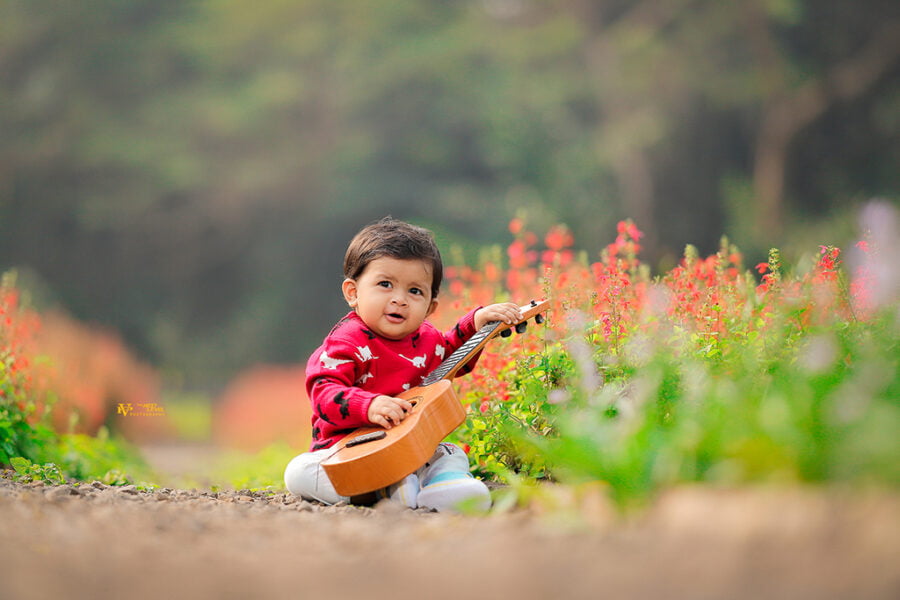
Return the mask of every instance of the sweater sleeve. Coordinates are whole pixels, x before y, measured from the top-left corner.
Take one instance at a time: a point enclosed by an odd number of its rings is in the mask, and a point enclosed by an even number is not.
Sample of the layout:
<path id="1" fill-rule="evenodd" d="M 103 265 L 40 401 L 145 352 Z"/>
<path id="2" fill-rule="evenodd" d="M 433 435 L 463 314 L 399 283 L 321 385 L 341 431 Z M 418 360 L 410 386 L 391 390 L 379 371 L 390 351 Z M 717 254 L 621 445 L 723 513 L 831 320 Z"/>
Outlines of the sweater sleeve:
<path id="1" fill-rule="evenodd" d="M 356 355 L 357 348 L 351 341 L 338 338 L 327 338 L 323 344 L 310 358 L 306 371 L 306 385 L 313 412 L 314 430 L 315 437 L 325 439 L 343 430 L 349 430 L 372 424 L 368 421 L 367 414 L 370 402 L 379 394 L 361 389 L 355 385 L 360 375 L 360 363 Z"/>

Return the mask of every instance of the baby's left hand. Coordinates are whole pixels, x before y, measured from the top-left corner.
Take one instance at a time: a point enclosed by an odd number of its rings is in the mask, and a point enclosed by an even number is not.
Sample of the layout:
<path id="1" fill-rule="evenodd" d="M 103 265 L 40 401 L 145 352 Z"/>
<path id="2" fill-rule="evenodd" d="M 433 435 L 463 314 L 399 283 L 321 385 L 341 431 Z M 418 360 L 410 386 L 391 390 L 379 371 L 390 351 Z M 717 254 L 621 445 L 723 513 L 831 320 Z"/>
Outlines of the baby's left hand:
<path id="1" fill-rule="evenodd" d="M 474 317 L 474 322 L 476 330 L 480 329 L 486 324 L 493 321 L 500 321 L 510 325 L 518 322 L 522 320 L 523 316 L 517 305 L 512 303 L 499 303 L 483 307 L 476 311 Z"/>

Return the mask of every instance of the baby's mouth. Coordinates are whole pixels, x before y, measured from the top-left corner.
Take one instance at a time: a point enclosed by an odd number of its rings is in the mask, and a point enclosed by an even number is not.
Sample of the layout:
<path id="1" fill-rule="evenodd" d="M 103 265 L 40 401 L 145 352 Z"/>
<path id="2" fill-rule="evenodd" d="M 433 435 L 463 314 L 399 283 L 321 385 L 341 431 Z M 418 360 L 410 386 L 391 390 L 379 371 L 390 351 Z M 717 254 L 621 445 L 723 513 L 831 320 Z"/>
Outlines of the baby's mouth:
<path id="1" fill-rule="evenodd" d="M 389 321 L 397 323 L 401 322 L 405 320 L 404 316 L 398 313 L 389 313 L 385 315 Z"/>

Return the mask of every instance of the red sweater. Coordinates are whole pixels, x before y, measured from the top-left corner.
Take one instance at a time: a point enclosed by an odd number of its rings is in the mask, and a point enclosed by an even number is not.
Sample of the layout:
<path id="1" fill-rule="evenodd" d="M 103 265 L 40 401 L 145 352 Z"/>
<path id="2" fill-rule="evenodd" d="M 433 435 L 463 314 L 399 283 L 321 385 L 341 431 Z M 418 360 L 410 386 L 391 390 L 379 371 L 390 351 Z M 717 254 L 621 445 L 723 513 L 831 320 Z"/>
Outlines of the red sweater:
<path id="1" fill-rule="evenodd" d="M 447 357 L 475 333 L 474 309 L 461 318 L 454 328 L 443 334 L 427 321 L 415 332 L 400 340 L 386 339 L 370 331 L 356 312 L 350 312 L 332 330 L 321 345 L 311 356 L 306 368 L 306 386 L 312 406 L 312 451 L 329 447 L 356 428 L 372 425 L 367 418 L 368 407 L 377 395 L 395 396 L 407 389 L 416 386 Z M 466 373 L 473 369 L 477 355 L 459 372 Z"/>

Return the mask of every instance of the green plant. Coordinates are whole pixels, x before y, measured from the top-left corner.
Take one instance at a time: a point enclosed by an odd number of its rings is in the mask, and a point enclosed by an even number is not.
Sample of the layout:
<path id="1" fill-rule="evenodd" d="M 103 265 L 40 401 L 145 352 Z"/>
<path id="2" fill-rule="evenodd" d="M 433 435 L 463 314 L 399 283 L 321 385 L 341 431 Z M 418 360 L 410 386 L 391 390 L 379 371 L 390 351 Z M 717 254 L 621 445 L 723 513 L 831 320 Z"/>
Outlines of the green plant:
<path id="1" fill-rule="evenodd" d="M 635 244 L 641 233 L 626 223 L 598 263 L 563 258 L 561 246 L 543 254 L 540 266 L 531 269 L 521 235 L 510 252 L 511 296 L 528 298 L 538 289 L 553 299 L 554 311 L 546 329 L 507 347 L 490 345 L 470 381 L 459 384 L 471 411 L 454 438 L 467 449 L 479 475 L 515 481 L 547 477 L 569 483 L 603 480 L 621 506 L 644 502 L 664 487 L 690 482 L 734 484 L 776 481 L 900 485 L 900 440 L 900 329 L 896 299 L 875 304 L 863 266 L 848 277 L 835 246 L 823 246 L 807 268 L 786 269 L 780 251 L 771 250 L 768 261 L 757 266 L 762 282 L 742 269 L 740 252 L 724 238 L 719 253 L 703 259 L 689 246 L 680 265 L 652 281 L 636 261 Z"/>
<path id="2" fill-rule="evenodd" d="M 28 483 L 39 481 L 54 484 L 61 484 L 65 483 L 65 479 L 57 466 L 52 463 L 40 464 L 36 464 L 25 458 L 19 456 L 11 458 L 10 463 L 16 473 L 14 479 L 19 482 Z"/>
<path id="3" fill-rule="evenodd" d="M 15 286 L 15 273 L 5 273 L 0 281 L 0 464 L 10 464 L 13 457 L 23 457 L 33 459 L 40 453 L 41 449 L 53 439 L 53 433 L 44 423 L 38 412 L 36 399 L 40 396 L 45 406 L 50 404 L 49 399 L 35 388 L 32 374 L 33 364 L 29 346 L 40 322 L 36 314 L 20 306 L 20 292 Z"/>
<path id="4" fill-rule="evenodd" d="M 50 427 L 48 415 L 55 403 L 53 397 L 35 382 L 37 369 L 42 359 L 32 356 L 35 333 L 43 325 L 38 314 L 21 306 L 19 290 L 15 287 L 15 274 L 5 274 L 0 282 L 0 463 L 13 465 L 19 481 L 44 481 L 48 483 L 64 483 L 67 478 L 78 480 L 99 480 L 111 485 L 124 485 L 133 481 L 133 476 L 152 477 L 150 471 L 136 449 L 122 439 L 112 437 L 104 426 L 93 437 L 82 434 L 58 434 Z"/>
<path id="5" fill-rule="evenodd" d="M 81 481 L 99 480 L 110 485 L 125 485 L 141 480 L 152 480 L 154 475 L 136 448 L 123 439 L 111 436 L 106 428 L 102 427 L 96 436 L 89 436 L 85 434 L 61 434 L 54 443 L 46 446 L 40 454 L 42 460 L 56 464 L 67 477 Z"/>
<path id="6" fill-rule="evenodd" d="M 562 383 L 573 370 L 572 359 L 557 343 L 539 353 L 517 357 L 501 370 L 499 377 L 510 382 L 507 392 L 502 398 L 491 398 L 477 388 L 469 390 L 461 399 L 472 408 L 465 423 L 451 435 L 451 440 L 463 446 L 475 466 L 474 471 L 481 478 L 508 480 L 511 472 L 535 479 L 548 478 L 548 467 L 540 456 L 527 453 L 520 442 L 519 435 L 523 431 L 538 436 L 553 436 L 552 420 L 554 399 L 547 395 Z"/>

